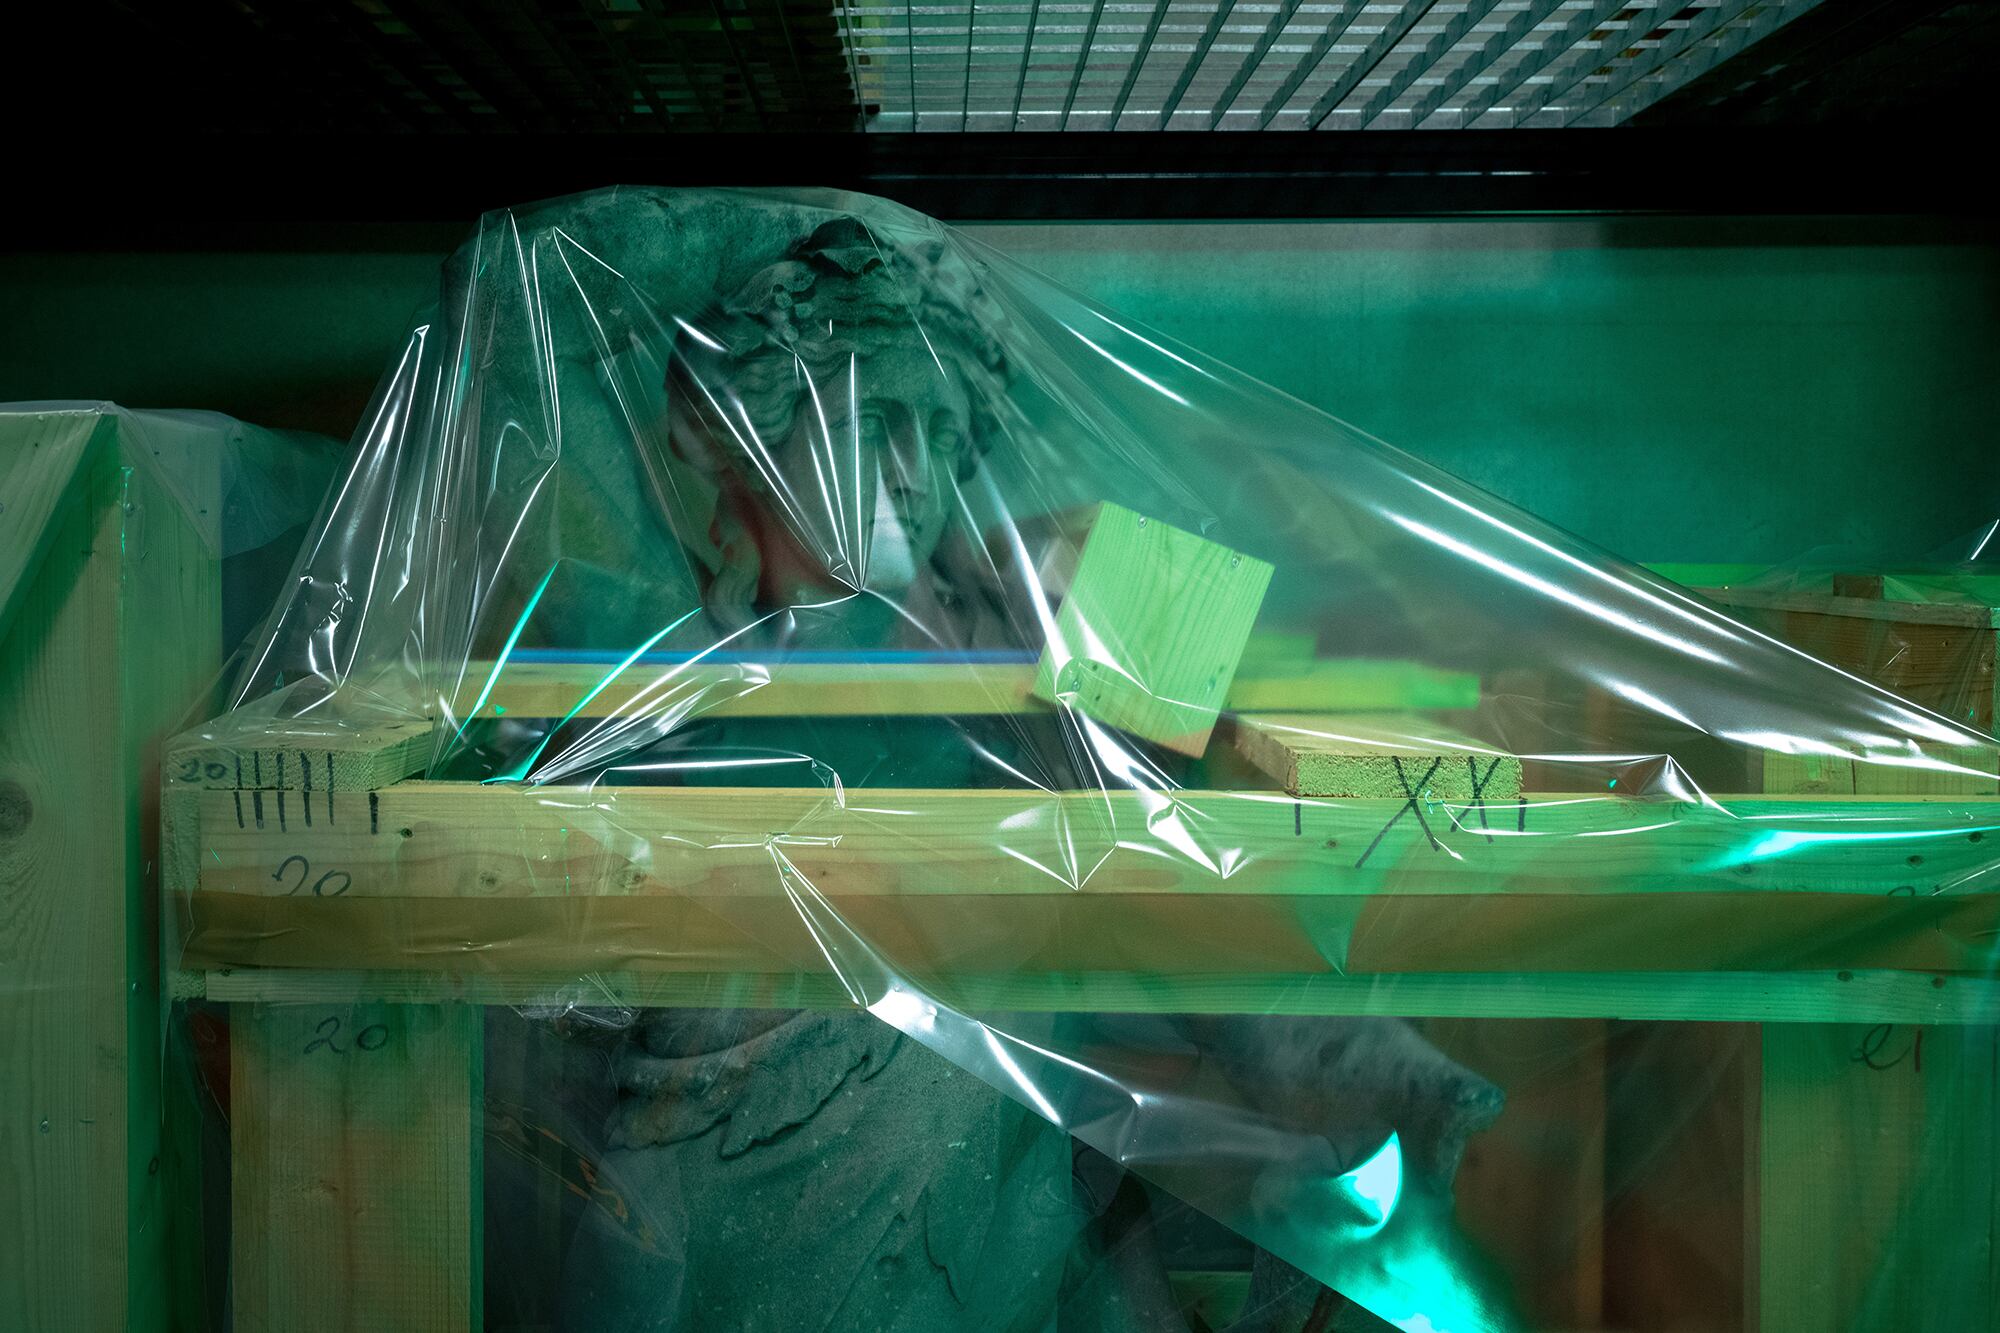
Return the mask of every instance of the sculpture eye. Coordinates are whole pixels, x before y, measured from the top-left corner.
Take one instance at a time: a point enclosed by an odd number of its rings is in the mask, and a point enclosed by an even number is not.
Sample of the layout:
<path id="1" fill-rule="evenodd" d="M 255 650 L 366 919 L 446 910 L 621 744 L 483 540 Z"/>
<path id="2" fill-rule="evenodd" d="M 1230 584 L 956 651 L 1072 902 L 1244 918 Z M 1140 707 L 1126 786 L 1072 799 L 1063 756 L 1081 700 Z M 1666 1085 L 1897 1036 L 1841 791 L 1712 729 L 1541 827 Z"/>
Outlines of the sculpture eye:
<path id="1" fill-rule="evenodd" d="M 958 454 L 964 448 L 965 438 L 963 430 L 957 418 L 949 412 L 940 411 L 933 414 L 928 425 L 928 443 L 933 452 L 947 454 Z"/>
<path id="2" fill-rule="evenodd" d="M 873 449 L 882 449 L 888 446 L 889 439 L 887 425 L 882 415 L 878 412 L 868 412 L 861 416 L 858 423 L 859 438 L 866 447 Z"/>

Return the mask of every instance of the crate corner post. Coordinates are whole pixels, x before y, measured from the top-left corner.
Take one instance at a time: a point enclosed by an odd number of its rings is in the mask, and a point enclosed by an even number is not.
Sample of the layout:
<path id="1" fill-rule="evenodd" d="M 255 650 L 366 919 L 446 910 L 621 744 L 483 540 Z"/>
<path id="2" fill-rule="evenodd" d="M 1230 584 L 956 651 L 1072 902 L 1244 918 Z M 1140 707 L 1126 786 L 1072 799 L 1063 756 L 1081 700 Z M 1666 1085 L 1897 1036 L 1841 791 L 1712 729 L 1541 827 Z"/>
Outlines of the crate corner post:
<path id="1" fill-rule="evenodd" d="M 205 695 L 221 665 L 220 580 L 216 556 L 147 460 L 137 459 L 116 413 L 68 409 L 0 415 L 0 480 L 10 509 L 0 566 L 0 830 L 0 973 L 0 1060 L 6 1071 L 6 1130 L 0 1141 L 0 1211 L 14 1240 L 0 1251 L 0 1327 L 164 1329 L 170 1319 L 160 1164 L 160 999 L 155 904 L 159 743 Z M 198 504 L 212 478 L 181 478 Z"/>

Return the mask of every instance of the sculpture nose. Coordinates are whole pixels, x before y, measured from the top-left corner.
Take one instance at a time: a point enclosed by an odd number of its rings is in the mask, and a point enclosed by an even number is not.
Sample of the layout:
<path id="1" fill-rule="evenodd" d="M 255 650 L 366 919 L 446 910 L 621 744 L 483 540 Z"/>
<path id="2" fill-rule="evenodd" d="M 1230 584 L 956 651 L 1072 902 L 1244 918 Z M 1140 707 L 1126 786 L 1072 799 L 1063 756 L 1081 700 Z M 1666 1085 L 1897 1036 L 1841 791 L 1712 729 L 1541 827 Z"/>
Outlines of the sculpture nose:
<path id="1" fill-rule="evenodd" d="M 908 413 L 895 422 L 889 432 L 889 459 L 885 470 L 889 477 L 892 495 L 900 497 L 906 494 L 915 497 L 928 495 L 929 448 L 922 423 L 913 419 Z"/>

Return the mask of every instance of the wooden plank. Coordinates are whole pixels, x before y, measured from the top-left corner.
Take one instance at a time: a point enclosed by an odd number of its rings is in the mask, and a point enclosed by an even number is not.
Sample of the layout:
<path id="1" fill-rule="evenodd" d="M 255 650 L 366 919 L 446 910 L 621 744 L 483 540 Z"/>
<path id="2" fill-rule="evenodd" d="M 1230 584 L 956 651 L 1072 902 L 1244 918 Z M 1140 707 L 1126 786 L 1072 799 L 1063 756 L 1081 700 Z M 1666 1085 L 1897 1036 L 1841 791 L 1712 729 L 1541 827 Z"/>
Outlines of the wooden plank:
<path id="1" fill-rule="evenodd" d="M 1241 793 L 852 792 L 837 806 L 822 789 L 514 789 L 416 783 L 335 798 L 334 819 L 306 827 L 268 792 L 204 792 L 198 892 L 187 902 L 189 965 L 588 972 L 620 968 L 786 972 L 828 965 L 792 894 L 808 884 L 850 928 L 905 968 L 938 971 L 1354 972 L 1867 969 L 1981 970 L 2000 898 L 1936 890 L 1990 864 L 1982 841 L 1999 811 L 1989 802 L 1839 802 L 1842 833 L 1825 833 L 1826 801 L 1747 801 L 1715 807 L 1604 798 L 1520 801 L 1482 832 L 1470 807 L 1432 809 L 1428 834 L 1403 802 L 1302 800 Z M 1188 855 L 1149 855 L 1163 828 L 1184 839 Z M 1126 847 L 1119 830 L 1152 829 L 1146 841 Z M 452 899 L 480 897 L 477 913 Z"/>
<path id="2" fill-rule="evenodd" d="M 1814 1328 L 1893 1331 L 1908 1328 L 1918 1310 L 1926 1327 L 1991 1328 L 2000 1302 L 1994 1283 L 1996 1164 L 1993 1129 L 2000 1120 L 2000 1051 L 1995 1028 L 1827 1025 L 1768 1026 L 1764 1031 L 1757 1186 L 1759 1197 L 1757 1302 L 1763 1330 Z"/>
<path id="3" fill-rule="evenodd" d="M 1463 736 L 1429 718 L 1413 714 L 1316 715 L 1286 713 L 1237 717 L 1228 728 L 1239 754 L 1293 795 L 1328 797 L 1408 796 L 1423 792 L 1435 799 L 1464 802 L 1480 797 L 1495 802 L 1517 799 L 1522 793 L 1522 762 Z"/>
<path id="4" fill-rule="evenodd" d="M 606 717 L 985 716 L 1051 713 L 1051 705 L 1033 696 L 1036 666 L 1028 660 L 955 664 L 880 662 L 663 662 L 641 659 L 620 671 L 618 663 L 510 661 L 495 676 L 492 661 L 469 662 L 452 717 L 602 718 Z M 1232 711 L 1364 712 L 1469 708 L 1478 706 L 1477 677 L 1409 663 L 1371 659 L 1298 661 L 1278 658 L 1249 663 L 1229 683 L 1225 706 Z"/>
<path id="5" fill-rule="evenodd" d="M 79 484 L 91 455 L 115 437 L 115 420 L 93 411 L 31 413 L 0 411 L 0 641 L 4 641 L 14 613 L 31 592 L 44 556 L 55 540 L 71 505 L 81 500 L 86 487 Z"/>
<path id="6" fill-rule="evenodd" d="M 960 974 L 938 980 L 932 998 L 969 1012 L 1022 1011 L 1626 1019 L 1690 1022 L 1987 1024 L 2000 1020 L 2000 980 L 1891 971 L 1774 973 L 1450 974 L 1134 974 L 1129 972 Z M 392 972 L 238 969 L 203 976 L 207 998 L 225 1002 L 469 1004 L 567 1008 L 581 1006 L 852 1009 L 853 997 L 839 979 L 826 973 L 650 973 L 611 971 L 589 974 L 414 971 Z"/>
<path id="7" fill-rule="evenodd" d="M 2000 628 L 2000 575 L 1971 573 L 1958 569 L 1929 571 L 1905 570 L 1887 570 L 1878 575 L 1881 585 L 1879 595 L 1886 600 L 1903 602 L 1974 604 L 1988 608 L 1996 626 Z"/>
<path id="8" fill-rule="evenodd" d="M 231 1015 L 231 1112 L 234 1326 L 239 1331 L 473 1330 L 481 1327 L 480 1155 L 483 1136 L 483 1011 L 467 1005 L 239 1005 Z"/>
<path id="9" fill-rule="evenodd" d="M 1096 508 L 1036 668 L 1033 696 L 1189 755 L 1201 755 L 1227 695 L 1272 575 L 1271 565 L 1109 502 Z"/>
<path id="10" fill-rule="evenodd" d="M 376 793 L 336 793 L 333 818 L 308 825 L 270 793 L 202 793 L 198 881 L 203 892 L 305 897 L 335 868 L 350 878 L 321 885 L 319 896 L 781 895 L 781 866 L 829 894 L 861 896 L 1170 895 L 1584 894 L 1623 897 L 1694 892 L 1892 895 L 1947 904 L 1978 901 L 1977 878 L 1991 865 L 2000 832 L 2000 801 L 1973 797 L 1918 800 L 1722 797 L 1699 803 L 1597 796 L 1527 797 L 1506 803 L 1340 800 L 1255 792 L 1086 791 L 680 787 L 534 787 L 408 781 Z"/>
<path id="11" fill-rule="evenodd" d="M 1470 709 L 1479 706 L 1478 678 L 1466 673 L 1443 671 L 1420 664 L 1377 659 L 1332 659 L 1287 668 L 1252 666 L 1240 671 L 1228 690 L 1227 707 L 1232 712 L 1362 713 Z"/>
<path id="12" fill-rule="evenodd" d="M 38 570 L 0 644 L 0 978 L 0 1222 L 10 1241 L 0 1248 L 0 1327 L 60 1330 L 164 1327 L 167 1288 L 159 1176 L 158 972 L 153 877 L 160 741 L 205 694 L 219 662 L 219 578 L 214 557 L 146 467 L 125 467 L 116 446 L 93 451 Z"/>
<path id="13" fill-rule="evenodd" d="M 767 892 L 491 897 L 469 912 L 463 898 L 238 894 L 203 891 L 191 901 L 183 966 L 535 971 L 605 969 L 786 971 L 831 969 L 823 928 L 839 932 L 846 966 L 875 966 L 878 958 L 925 977 L 1018 968 L 1025 971 L 1250 972 L 1749 971 L 1891 968 L 1944 972 L 1984 970 L 1987 941 L 2000 930 L 2000 899 L 1919 900 L 1802 892 L 1674 893 L 1629 896 L 1492 894 L 1458 896 L 1107 894 L 890 895 L 811 891 L 807 909 L 784 893 L 805 883 L 772 870 Z"/>
<path id="14" fill-rule="evenodd" d="M 1975 603 L 1886 601 L 1878 598 L 1839 596 L 1829 592 L 1702 587 L 1693 590 L 1726 606 L 1745 609 L 1799 612 L 1828 617 L 1922 625 L 1993 629 L 1993 609 Z"/>
<path id="15" fill-rule="evenodd" d="M 1935 747 L 1926 756 L 1950 767 L 1928 768 L 1899 764 L 1857 762 L 1853 766 L 1856 795 L 1992 795 L 2000 791 L 2000 752 L 1991 746 Z"/>

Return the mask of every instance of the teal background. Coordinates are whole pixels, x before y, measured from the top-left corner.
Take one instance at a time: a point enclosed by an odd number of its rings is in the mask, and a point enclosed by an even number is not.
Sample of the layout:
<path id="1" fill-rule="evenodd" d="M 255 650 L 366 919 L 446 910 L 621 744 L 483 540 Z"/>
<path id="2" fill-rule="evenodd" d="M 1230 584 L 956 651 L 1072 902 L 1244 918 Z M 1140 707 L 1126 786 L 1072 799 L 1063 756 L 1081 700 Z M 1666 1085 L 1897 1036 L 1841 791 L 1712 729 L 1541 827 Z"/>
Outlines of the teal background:
<path id="1" fill-rule="evenodd" d="M 1231 224 L 1007 224 L 966 229 L 1065 283 L 1625 555 L 1644 560 L 1781 561 L 1830 547 L 1889 561 L 1940 557 L 2000 514 L 2000 248 L 1935 225 L 1690 220 L 1640 222 L 1582 219 Z M 209 407 L 269 424 L 348 434 L 455 233 L 446 227 L 413 235 L 332 237 L 319 248 L 243 253 L 52 254 L 0 256 L 0 400 L 104 396 L 138 406 Z"/>

